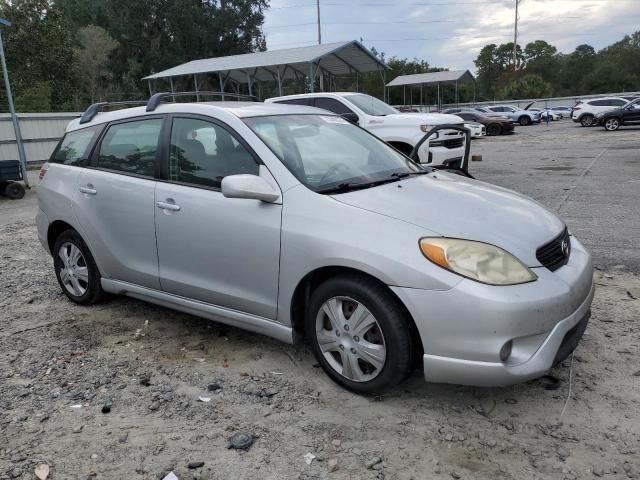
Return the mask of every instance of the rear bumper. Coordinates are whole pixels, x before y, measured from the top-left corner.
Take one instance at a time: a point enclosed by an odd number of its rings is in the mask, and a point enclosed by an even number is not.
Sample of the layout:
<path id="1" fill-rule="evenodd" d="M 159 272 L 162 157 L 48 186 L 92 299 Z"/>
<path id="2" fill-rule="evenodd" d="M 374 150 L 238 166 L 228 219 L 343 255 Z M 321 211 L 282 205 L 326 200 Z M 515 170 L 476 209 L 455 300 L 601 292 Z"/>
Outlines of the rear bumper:
<path id="1" fill-rule="evenodd" d="M 408 309 L 416 323 L 424 351 L 423 363 L 426 381 L 436 382 L 488 386 L 506 385 L 524 381 L 540 376 L 555 364 L 567 333 L 582 321 L 587 322 L 594 291 L 593 269 L 590 255 L 575 238 L 571 236 L 572 252 L 567 264 L 553 272 L 543 267 L 532 268 L 538 277 L 536 281 L 520 285 L 499 287 L 482 284 L 465 279 L 450 290 L 440 291 L 391 287 Z M 511 344 L 510 355 L 501 358 L 501 349 Z"/>

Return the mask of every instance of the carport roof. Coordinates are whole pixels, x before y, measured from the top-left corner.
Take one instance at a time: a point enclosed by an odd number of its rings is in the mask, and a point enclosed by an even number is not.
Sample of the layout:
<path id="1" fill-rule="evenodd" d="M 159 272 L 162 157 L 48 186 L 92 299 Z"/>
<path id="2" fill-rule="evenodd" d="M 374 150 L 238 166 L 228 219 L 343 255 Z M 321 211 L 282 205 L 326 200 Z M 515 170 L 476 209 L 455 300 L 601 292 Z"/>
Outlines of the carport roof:
<path id="1" fill-rule="evenodd" d="M 415 85 L 427 85 L 460 83 L 471 82 L 475 81 L 475 79 L 469 70 L 459 70 L 455 71 L 446 71 L 398 76 L 385 85 L 388 87 L 394 86 Z"/>
<path id="2" fill-rule="evenodd" d="M 296 73 L 303 76 L 310 74 L 310 64 L 318 65 L 320 69 L 333 75 L 343 75 L 375 71 L 388 68 L 385 64 L 359 42 L 355 41 L 324 44 L 302 47 L 268 51 L 196 60 L 144 77 L 143 80 L 212 73 L 225 74 L 237 82 L 242 83 L 249 83 L 249 77 L 255 80 L 269 81 L 276 79 L 278 75 L 283 79 L 296 77 Z"/>

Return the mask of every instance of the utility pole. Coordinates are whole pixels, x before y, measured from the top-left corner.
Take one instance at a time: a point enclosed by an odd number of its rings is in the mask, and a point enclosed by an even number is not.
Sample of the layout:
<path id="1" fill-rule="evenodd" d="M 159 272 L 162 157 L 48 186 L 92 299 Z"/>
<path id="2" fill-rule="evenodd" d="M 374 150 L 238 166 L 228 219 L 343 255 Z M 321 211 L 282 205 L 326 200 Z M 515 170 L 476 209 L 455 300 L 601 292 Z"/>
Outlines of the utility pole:
<path id="1" fill-rule="evenodd" d="M 518 12 L 519 0 L 515 0 L 515 17 L 514 30 L 513 53 L 513 65 L 514 71 L 516 70 L 517 62 L 517 49 L 518 27 Z"/>
<path id="2" fill-rule="evenodd" d="M 23 174 L 23 180 L 26 188 L 30 188 L 27 172 L 26 154 L 25 154 L 19 122 L 15 111 L 5 58 L 5 57 L 1 34 L 2 28 L 11 26 L 11 22 L 0 18 L 0 62 L 2 67 L 5 86 L 8 103 L 15 134 L 19 158 Z"/>
<path id="3" fill-rule="evenodd" d="M 316 0 L 317 8 L 317 26 L 318 38 L 318 42 L 319 46 L 322 42 L 321 37 L 321 26 L 320 7 L 320 0 Z"/>

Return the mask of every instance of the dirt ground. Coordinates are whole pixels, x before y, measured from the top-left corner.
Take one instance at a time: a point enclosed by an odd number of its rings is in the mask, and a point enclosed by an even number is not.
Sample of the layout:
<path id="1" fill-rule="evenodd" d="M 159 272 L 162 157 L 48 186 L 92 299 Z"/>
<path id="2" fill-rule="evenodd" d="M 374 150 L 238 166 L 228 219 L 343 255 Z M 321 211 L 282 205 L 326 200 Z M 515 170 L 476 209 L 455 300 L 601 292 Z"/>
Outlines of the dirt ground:
<path id="1" fill-rule="evenodd" d="M 595 253 L 597 289 L 589 326 L 573 357 L 545 378 L 517 386 L 487 389 L 425 383 L 419 370 L 396 393 L 374 398 L 354 395 L 337 387 L 323 373 L 308 350 L 126 298 L 113 298 L 103 304 L 87 308 L 74 305 L 61 293 L 53 274 L 52 261 L 39 244 L 33 222 L 35 195 L 32 190 L 20 203 L 0 198 L 0 479 L 34 479 L 36 465 L 50 465 L 49 479 L 161 479 L 172 470 L 179 479 L 511 479 L 640 478 L 640 273 L 636 267 L 640 256 L 637 238 L 624 245 L 600 243 L 595 226 L 611 228 L 605 219 L 584 221 L 568 210 L 571 229 L 585 228 L 586 245 L 595 252 L 608 248 L 624 251 L 614 263 Z M 605 184 L 611 168 L 597 172 L 596 154 L 620 144 L 611 136 L 565 179 L 548 170 L 535 170 L 561 155 L 562 147 L 573 141 L 577 149 L 594 130 L 574 128 L 569 122 L 551 132 L 540 126 L 521 128 L 511 137 L 480 140 L 473 148 L 485 155 L 483 163 L 473 164 L 479 178 L 519 189 L 560 211 L 582 198 L 582 189 L 596 173 Z M 636 147 L 624 151 L 624 159 L 639 167 L 619 185 L 640 178 L 640 132 L 620 132 L 620 141 Z M 519 165 L 510 157 L 546 135 L 548 152 Z M 228 449 L 229 437 L 239 431 L 257 437 L 248 450 Z M 637 208 L 620 225 L 639 231 L 640 220 Z M 565 185 L 552 197 L 540 185 L 545 183 Z M 608 201 L 619 204 L 632 200 L 620 194 Z M 304 458 L 307 453 L 316 455 L 309 465 Z"/>

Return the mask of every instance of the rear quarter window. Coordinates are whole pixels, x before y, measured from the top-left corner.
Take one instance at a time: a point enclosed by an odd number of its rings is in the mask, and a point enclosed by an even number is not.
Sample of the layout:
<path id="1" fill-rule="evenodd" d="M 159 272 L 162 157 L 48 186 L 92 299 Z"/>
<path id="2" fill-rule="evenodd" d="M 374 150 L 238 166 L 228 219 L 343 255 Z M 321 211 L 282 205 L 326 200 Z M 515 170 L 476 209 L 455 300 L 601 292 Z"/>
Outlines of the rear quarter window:
<path id="1" fill-rule="evenodd" d="M 87 159 L 93 144 L 101 128 L 96 126 L 70 132 L 65 135 L 53 153 L 49 161 L 53 163 L 78 166 L 84 164 Z"/>

